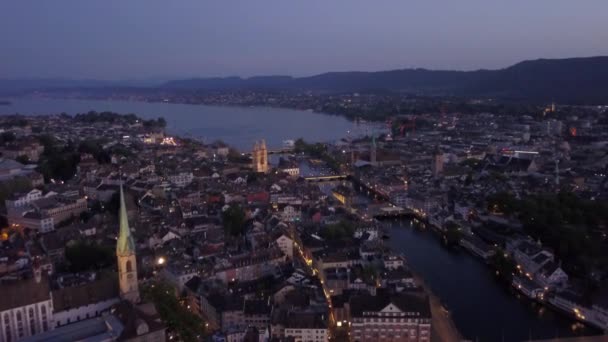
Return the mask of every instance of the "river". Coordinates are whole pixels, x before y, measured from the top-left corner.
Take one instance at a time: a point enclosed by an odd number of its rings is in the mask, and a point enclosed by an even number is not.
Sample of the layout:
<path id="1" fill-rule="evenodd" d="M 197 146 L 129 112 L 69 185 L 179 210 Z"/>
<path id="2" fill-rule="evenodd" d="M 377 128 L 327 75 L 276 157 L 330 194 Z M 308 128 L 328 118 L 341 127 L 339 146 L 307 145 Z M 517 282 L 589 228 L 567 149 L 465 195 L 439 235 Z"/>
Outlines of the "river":
<path id="1" fill-rule="evenodd" d="M 284 140 L 303 138 L 308 141 L 323 142 L 331 142 L 347 136 L 356 137 L 364 135 L 378 134 L 386 130 L 383 124 L 373 123 L 356 123 L 339 116 L 317 113 L 309 111 L 261 107 L 234 107 L 125 101 L 60 99 L 52 99 L 36 97 L 9 98 L 11 105 L 0 105 L 0 115 L 12 114 L 37 115 L 58 114 L 64 112 L 71 115 L 91 111 L 110 111 L 123 114 L 132 113 L 146 119 L 163 117 L 167 120 L 167 133 L 200 139 L 208 143 L 219 139 L 241 150 L 250 150 L 255 140 L 265 139 L 269 148 L 280 148 Z"/>
<path id="2" fill-rule="evenodd" d="M 412 269 L 423 277 L 426 282 L 449 310 L 459 330 L 465 338 L 475 341 L 489 342 L 512 341 L 524 341 L 530 339 L 546 339 L 559 337 L 598 334 L 595 330 L 575 322 L 516 293 L 498 282 L 489 267 L 463 250 L 452 250 L 442 246 L 437 236 L 430 231 L 414 228 L 410 220 L 391 222 L 388 231 L 390 238 L 388 243 L 393 250 L 404 255 Z"/>

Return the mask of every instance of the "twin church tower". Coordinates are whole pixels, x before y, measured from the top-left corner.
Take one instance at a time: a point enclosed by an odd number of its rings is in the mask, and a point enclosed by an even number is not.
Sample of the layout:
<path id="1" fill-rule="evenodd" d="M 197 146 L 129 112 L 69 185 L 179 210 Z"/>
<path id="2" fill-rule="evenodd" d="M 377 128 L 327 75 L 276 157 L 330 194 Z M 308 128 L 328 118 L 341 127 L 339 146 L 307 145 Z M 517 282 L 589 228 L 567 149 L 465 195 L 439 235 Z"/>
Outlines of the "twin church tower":
<path id="1" fill-rule="evenodd" d="M 252 155 L 252 167 L 254 172 L 263 173 L 268 172 L 268 150 L 266 146 L 265 140 L 262 140 L 255 143 L 253 148 Z"/>

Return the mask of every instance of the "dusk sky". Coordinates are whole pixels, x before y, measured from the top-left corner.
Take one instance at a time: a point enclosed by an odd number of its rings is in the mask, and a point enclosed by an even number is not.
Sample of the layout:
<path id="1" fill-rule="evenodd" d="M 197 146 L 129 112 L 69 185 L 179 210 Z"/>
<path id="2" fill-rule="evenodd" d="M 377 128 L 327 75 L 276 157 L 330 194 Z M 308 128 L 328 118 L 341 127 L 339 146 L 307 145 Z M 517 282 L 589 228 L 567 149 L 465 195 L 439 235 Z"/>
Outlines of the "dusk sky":
<path id="1" fill-rule="evenodd" d="M 331 71 L 358 70 L 380 70 L 415 67 L 466 70 L 484 68 L 501 68 L 525 59 L 575 57 L 608 55 L 608 0 L 519 0 L 499 1 L 477 0 L 430 0 L 406 1 L 313 0 L 299 1 L 273 0 L 214 1 L 196 0 L 112 0 L 96 1 L 68 0 L 34 1 L 4 0 L 0 4 L 0 78 L 36 78 L 59 77 L 67 78 L 130 79 L 282 74 L 299 76 Z"/>

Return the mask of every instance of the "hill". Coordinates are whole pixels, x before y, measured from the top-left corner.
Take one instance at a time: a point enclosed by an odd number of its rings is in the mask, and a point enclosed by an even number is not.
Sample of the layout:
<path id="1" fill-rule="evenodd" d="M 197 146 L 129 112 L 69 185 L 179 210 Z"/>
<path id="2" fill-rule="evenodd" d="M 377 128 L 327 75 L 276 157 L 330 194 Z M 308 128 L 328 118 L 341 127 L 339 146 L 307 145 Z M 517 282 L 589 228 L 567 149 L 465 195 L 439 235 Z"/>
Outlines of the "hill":
<path id="1" fill-rule="evenodd" d="M 587 58 L 553 59 L 542 59 L 525 61 L 503 69 L 495 70 L 460 71 L 416 69 L 408 69 L 373 72 L 331 72 L 308 77 L 295 78 L 287 76 L 277 76 L 242 78 L 237 77 L 221 78 L 205 78 L 169 81 L 161 87 L 168 89 L 225 90 L 254 89 L 293 90 L 325 92 L 343 92 L 364 91 L 368 89 L 401 92 L 409 92 L 430 95 L 446 95 L 496 97 L 515 100 L 548 101 L 554 100 L 565 103 L 590 104 L 608 104 L 608 57 L 589 57 Z"/>

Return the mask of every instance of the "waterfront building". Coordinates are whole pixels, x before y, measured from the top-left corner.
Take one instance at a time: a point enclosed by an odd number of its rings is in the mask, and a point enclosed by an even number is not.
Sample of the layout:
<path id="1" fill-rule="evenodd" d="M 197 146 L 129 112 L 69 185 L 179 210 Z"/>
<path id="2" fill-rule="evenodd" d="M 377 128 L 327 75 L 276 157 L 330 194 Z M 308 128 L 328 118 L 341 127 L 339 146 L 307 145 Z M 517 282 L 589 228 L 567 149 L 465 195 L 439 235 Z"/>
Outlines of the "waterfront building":
<path id="1" fill-rule="evenodd" d="M 431 335 L 431 314 L 428 297 L 414 294 L 402 294 L 391 295 L 383 293 L 375 296 L 364 294 L 352 296 L 349 303 L 351 322 L 351 331 L 352 341 L 358 342 L 377 341 L 410 341 L 429 342 Z"/>

